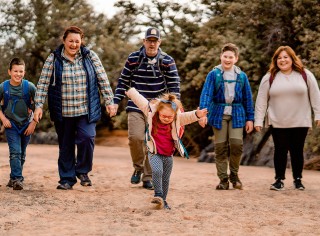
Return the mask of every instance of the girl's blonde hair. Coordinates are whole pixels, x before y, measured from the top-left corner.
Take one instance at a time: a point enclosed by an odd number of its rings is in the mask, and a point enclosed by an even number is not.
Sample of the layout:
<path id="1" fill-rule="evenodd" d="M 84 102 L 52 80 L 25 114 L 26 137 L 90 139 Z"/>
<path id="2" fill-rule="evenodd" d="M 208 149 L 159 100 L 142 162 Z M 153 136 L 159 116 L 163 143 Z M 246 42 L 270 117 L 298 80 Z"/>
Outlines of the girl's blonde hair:
<path id="1" fill-rule="evenodd" d="M 272 60 L 269 68 L 269 72 L 270 72 L 272 77 L 274 78 L 277 72 L 281 70 L 280 69 L 277 64 L 277 60 L 279 56 L 279 55 L 282 51 L 286 51 L 289 56 L 291 57 L 292 61 L 292 69 L 299 72 L 300 73 L 302 73 L 304 67 L 302 62 L 298 56 L 296 54 L 293 49 L 289 46 L 280 46 L 275 52 L 272 58 Z"/>
<path id="2" fill-rule="evenodd" d="M 162 94 L 157 100 L 158 104 L 157 108 L 157 112 L 163 108 L 163 107 L 167 107 L 172 108 L 172 109 L 175 113 L 176 114 L 178 110 L 184 109 L 183 108 L 182 104 L 179 99 L 177 99 L 176 95 L 175 95 L 171 93 L 164 93 L 166 94 Z"/>

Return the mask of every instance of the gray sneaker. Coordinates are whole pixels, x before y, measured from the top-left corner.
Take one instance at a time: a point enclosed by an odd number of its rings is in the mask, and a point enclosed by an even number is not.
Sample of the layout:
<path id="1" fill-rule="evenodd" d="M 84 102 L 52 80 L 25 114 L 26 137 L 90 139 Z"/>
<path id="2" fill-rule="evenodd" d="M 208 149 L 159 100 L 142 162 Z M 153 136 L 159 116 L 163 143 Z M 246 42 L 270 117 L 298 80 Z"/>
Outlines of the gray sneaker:
<path id="1" fill-rule="evenodd" d="M 220 183 L 216 186 L 216 190 L 228 190 L 229 188 L 229 183 L 228 178 L 227 178 L 220 180 Z"/>
<path id="2" fill-rule="evenodd" d="M 22 190 L 23 188 L 23 184 L 21 180 L 14 180 L 13 183 L 13 190 Z"/>
<path id="3" fill-rule="evenodd" d="M 13 186 L 14 181 L 11 179 L 10 179 L 6 186 L 12 188 Z"/>
<path id="4" fill-rule="evenodd" d="M 242 182 L 240 180 L 237 174 L 230 174 L 229 179 L 230 177 L 230 181 L 232 184 L 234 189 L 237 189 L 242 190 L 243 188 Z"/>

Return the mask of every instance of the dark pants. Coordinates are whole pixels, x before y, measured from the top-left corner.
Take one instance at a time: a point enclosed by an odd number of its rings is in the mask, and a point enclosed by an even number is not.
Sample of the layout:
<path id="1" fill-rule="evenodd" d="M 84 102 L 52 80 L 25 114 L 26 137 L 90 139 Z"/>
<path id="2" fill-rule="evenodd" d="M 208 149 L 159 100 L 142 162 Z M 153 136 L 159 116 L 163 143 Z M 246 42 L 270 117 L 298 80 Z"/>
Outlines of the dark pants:
<path id="1" fill-rule="evenodd" d="M 304 162 L 304 158 L 303 154 L 304 144 L 308 131 L 308 127 L 301 127 L 299 128 L 272 128 L 272 135 L 274 143 L 275 148 L 274 157 L 275 175 L 275 179 L 285 179 L 285 174 L 287 163 L 287 158 L 288 150 L 290 153 L 292 170 L 294 179 L 298 178 L 302 178 L 302 173 Z"/>
<path id="2" fill-rule="evenodd" d="M 85 116 L 75 117 L 64 117 L 62 122 L 56 121 L 55 124 L 55 128 L 58 135 L 59 149 L 59 155 L 58 164 L 60 180 L 59 183 L 61 184 L 68 183 L 72 186 L 77 182 L 76 175 L 81 174 L 86 174 L 92 170 L 92 166 L 94 146 L 94 140 L 96 133 L 96 123 L 89 123 L 86 114 Z M 76 157 L 75 150 L 77 144 L 77 155 Z"/>

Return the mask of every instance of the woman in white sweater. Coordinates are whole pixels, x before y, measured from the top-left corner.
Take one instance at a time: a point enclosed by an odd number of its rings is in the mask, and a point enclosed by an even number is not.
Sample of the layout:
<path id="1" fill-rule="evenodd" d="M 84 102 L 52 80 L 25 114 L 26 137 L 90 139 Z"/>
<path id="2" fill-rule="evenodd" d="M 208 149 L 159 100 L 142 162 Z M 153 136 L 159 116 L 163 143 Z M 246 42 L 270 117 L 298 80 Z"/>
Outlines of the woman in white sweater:
<path id="1" fill-rule="evenodd" d="M 291 163 L 295 189 L 304 190 L 305 188 L 301 181 L 304 162 L 303 152 L 305 139 L 308 132 L 309 127 L 312 127 L 312 119 L 311 108 L 314 113 L 314 117 L 317 126 L 320 126 L 320 94 L 318 85 L 314 76 L 310 71 L 305 69 L 301 61 L 290 46 L 280 46 L 273 55 L 268 73 L 264 76 L 260 84 L 255 107 L 255 129 L 260 133 L 266 116 L 265 125 L 272 127 L 272 134 L 275 150 L 274 155 L 275 177 L 275 181 L 270 188 L 272 190 L 284 190 L 284 184 L 285 174 L 287 163 L 287 155 L 290 151 Z"/>

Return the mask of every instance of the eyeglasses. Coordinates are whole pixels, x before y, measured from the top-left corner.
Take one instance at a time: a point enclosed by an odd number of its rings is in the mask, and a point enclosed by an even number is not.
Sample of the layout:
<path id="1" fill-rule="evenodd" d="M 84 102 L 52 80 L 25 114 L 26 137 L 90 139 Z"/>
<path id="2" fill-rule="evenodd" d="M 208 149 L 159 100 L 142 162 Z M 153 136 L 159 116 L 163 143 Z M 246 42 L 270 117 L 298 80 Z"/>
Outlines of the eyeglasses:
<path id="1" fill-rule="evenodd" d="M 154 43 L 155 44 L 159 42 L 159 40 L 155 40 L 145 39 L 146 42 L 151 44 Z"/>
<path id="2" fill-rule="evenodd" d="M 160 113 L 159 112 L 159 116 L 164 119 L 166 119 L 173 120 L 175 116 L 174 115 L 170 116 L 164 115 Z"/>

